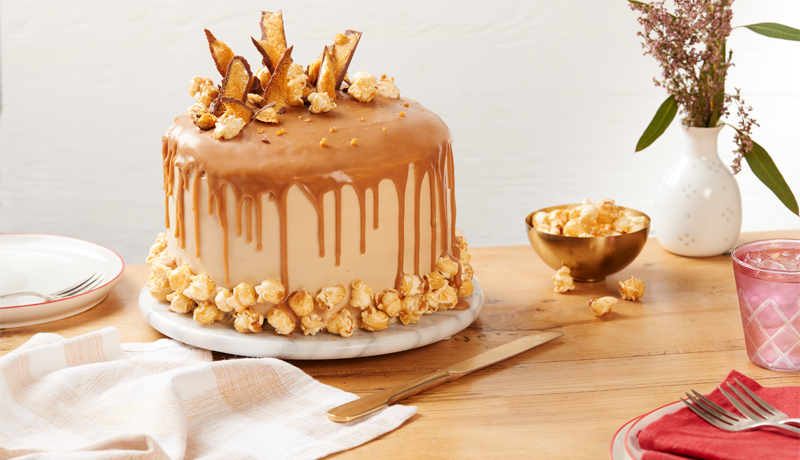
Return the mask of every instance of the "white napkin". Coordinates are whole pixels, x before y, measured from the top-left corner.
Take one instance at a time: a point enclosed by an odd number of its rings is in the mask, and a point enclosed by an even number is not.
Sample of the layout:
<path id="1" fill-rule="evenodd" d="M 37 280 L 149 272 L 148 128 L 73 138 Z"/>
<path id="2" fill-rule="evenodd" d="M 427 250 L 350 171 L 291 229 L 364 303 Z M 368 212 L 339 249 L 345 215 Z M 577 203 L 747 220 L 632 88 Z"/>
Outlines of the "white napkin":
<path id="1" fill-rule="evenodd" d="M 166 339 L 151 343 L 120 344 L 117 329 L 106 329 L 70 339 L 53 334 L 38 334 L 16 350 L 0 358 L 0 458 L 161 459 L 221 459 L 225 458 L 314 459 L 357 446 L 396 428 L 416 413 L 416 407 L 396 405 L 354 422 L 338 423 L 327 420 L 326 410 L 355 399 L 354 395 L 320 383 L 293 366 L 277 359 L 240 359 L 212 362 L 212 353 Z"/>

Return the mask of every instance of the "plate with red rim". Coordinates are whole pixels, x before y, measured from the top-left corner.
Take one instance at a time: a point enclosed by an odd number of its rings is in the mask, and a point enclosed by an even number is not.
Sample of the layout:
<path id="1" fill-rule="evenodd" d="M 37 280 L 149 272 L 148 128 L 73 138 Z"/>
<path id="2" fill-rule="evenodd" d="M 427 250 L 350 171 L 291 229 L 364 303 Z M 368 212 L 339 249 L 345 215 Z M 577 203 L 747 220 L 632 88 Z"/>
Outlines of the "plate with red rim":
<path id="1" fill-rule="evenodd" d="M 620 428 L 617 431 L 612 438 L 612 441 L 609 450 L 609 460 L 630 460 L 630 457 L 626 454 L 625 447 L 625 442 L 628 429 L 636 423 L 641 417 L 636 417 L 628 422 Z"/>
<path id="2" fill-rule="evenodd" d="M 626 459 L 633 460 L 641 460 L 645 450 L 640 447 L 638 440 L 638 433 L 651 424 L 665 416 L 676 412 L 686 405 L 680 401 L 678 401 L 655 409 L 650 412 L 643 415 L 637 419 L 625 430 L 624 439 L 624 450 L 627 456 Z"/>
<path id="3" fill-rule="evenodd" d="M 0 234 L 0 294 L 28 291 L 33 291 L 48 294 L 67 288 L 97 272 L 103 273 L 105 277 L 100 286 L 59 300 L 49 301 L 33 296 L 26 296 L 0 300 L 0 329 L 33 325 L 58 320 L 84 312 L 101 302 L 119 280 L 124 268 L 124 261 L 114 251 L 93 243 L 69 237 L 41 234 Z"/>

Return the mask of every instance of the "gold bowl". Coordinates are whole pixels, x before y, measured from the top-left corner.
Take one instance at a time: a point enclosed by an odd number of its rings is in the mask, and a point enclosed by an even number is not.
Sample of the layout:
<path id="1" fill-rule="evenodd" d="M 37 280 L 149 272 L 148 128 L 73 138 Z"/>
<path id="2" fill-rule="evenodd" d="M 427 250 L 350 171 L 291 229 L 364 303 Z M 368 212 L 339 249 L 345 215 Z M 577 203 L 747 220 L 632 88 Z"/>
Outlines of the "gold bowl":
<path id="1" fill-rule="evenodd" d="M 570 276 L 577 281 L 587 282 L 602 281 L 606 276 L 619 272 L 630 264 L 639 254 L 647 241 L 651 220 L 645 213 L 629 208 L 621 207 L 619 208 L 633 216 L 646 216 L 647 225 L 644 229 L 630 233 L 604 237 L 575 237 L 551 234 L 539 231 L 531 225 L 533 216 L 538 212 L 543 211 L 548 213 L 557 209 L 569 209 L 580 204 L 554 206 L 541 209 L 532 213 L 526 217 L 527 233 L 532 247 L 542 260 L 552 269 L 557 270 L 566 265 L 571 269 Z"/>

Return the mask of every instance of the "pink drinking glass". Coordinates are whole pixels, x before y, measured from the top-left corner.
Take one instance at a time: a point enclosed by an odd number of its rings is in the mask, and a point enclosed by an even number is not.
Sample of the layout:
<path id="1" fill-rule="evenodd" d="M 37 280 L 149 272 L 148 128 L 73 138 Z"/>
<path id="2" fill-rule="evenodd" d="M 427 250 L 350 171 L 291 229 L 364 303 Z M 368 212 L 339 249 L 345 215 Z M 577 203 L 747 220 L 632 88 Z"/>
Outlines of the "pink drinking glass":
<path id="1" fill-rule="evenodd" d="M 763 368 L 780 371 L 800 371 L 800 271 L 775 269 L 774 264 L 758 262 L 759 257 L 777 257 L 782 252 L 800 252 L 800 239 L 776 239 L 747 243 L 738 247 L 732 251 L 733 266 L 744 333 L 747 355 L 754 364 Z M 785 264 L 791 269 L 798 268 L 796 264 Z M 772 264 L 772 268 L 761 268 Z"/>

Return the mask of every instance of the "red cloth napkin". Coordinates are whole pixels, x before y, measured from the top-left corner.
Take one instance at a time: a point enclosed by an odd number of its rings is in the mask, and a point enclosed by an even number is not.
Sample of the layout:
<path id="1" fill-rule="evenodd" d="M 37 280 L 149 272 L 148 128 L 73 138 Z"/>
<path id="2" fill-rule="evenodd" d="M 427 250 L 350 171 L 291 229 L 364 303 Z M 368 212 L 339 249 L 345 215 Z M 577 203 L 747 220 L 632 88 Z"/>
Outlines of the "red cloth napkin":
<path id="1" fill-rule="evenodd" d="M 641 460 L 675 460 L 688 458 L 711 460 L 752 460 L 759 459 L 782 460 L 800 460 L 800 436 L 789 432 L 770 428 L 741 432 L 730 432 L 719 429 L 706 422 L 685 407 L 674 413 L 664 416 L 638 433 L 638 440 L 641 448 L 646 450 Z M 721 386 L 729 393 L 727 383 L 731 381 L 735 386 L 734 377 L 767 402 L 791 417 L 800 417 L 800 386 L 775 387 L 769 388 L 763 387 L 753 380 L 734 370 L 726 378 Z M 717 388 L 706 397 L 734 413 L 739 413 Z"/>

